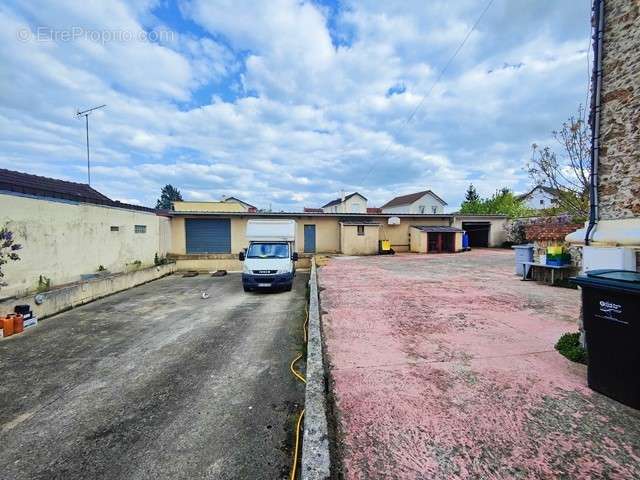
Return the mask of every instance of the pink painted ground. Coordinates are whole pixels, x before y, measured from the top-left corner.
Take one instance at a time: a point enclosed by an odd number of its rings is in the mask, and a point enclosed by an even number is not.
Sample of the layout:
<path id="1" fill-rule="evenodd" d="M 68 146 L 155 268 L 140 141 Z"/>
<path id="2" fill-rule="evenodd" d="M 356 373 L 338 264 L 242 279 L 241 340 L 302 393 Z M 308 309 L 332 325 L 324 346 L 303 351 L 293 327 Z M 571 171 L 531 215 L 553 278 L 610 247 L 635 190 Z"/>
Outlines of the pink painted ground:
<path id="1" fill-rule="evenodd" d="M 335 403 L 338 451 L 346 479 L 565 478 L 640 478 L 640 414 L 586 388 L 586 367 L 566 361 L 552 347 L 562 333 L 577 330 L 576 321 L 579 311 L 579 291 L 520 281 L 514 274 L 512 251 L 477 250 L 460 254 L 386 256 L 334 259 L 320 269 L 321 302 L 325 338 Z"/>

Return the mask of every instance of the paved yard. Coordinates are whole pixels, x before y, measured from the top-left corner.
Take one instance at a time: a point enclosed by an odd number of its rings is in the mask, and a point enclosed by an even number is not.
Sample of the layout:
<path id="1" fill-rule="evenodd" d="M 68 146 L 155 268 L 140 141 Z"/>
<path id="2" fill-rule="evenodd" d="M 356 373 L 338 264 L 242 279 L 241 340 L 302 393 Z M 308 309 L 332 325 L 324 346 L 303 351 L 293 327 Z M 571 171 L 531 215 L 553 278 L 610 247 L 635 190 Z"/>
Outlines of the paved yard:
<path id="1" fill-rule="evenodd" d="M 334 258 L 320 272 L 323 325 L 335 403 L 337 452 L 345 479 L 559 478 L 640 478 L 640 414 L 586 388 L 586 367 L 567 361 L 552 348 L 561 333 L 577 330 L 575 321 L 579 312 L 579 291 L 522 282 L 513 273 L 513 252 L 496 250 L 478 250 L 461 254 L 425 255 L 402 254 L 394 257 Z"/>
<path id="2" fill-rule="evenodd" d="M 289 468 L 294 421 L 304 397 L 304 388 L 289 374 L 288 365 L 301 341 L 307 274 L 298 273 L 293 292 L 273 294 L 244 294 L 238 274 L 215 279 L 205 275 L 195 278 L 168 277 L 104 299 L 43 321 L 38 327 L 0 343 L 0 479 L 269 479 L 286 478 Z M 212 297 L 201 300 L 201 292 L 208 289 Z"/>

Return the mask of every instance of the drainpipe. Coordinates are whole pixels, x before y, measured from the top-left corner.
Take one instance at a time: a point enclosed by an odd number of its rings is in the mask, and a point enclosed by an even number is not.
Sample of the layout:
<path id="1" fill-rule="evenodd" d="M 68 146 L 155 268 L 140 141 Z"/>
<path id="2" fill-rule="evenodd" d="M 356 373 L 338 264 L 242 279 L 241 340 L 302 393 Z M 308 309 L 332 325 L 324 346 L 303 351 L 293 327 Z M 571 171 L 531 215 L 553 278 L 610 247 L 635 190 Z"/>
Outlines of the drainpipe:
<path id="1" fill-rule="evenodd" d="M 592 77 L 592 82 L 593 88 L 590 105 L 591 143 L 591 154 L 590 197 L 590 202 L 589 221 L 585 236 L 585 245 L 588 245 L 593 231 L 597 223 L 599 214 L 598 201 L 598 171 L 600 147 L 600 121 L 601 99 L 602 75 L 602 52 L 604 28 L 604 0 L 594 0 L 594 21 L 596 30 L 594 37 L 594 61 Z"/>

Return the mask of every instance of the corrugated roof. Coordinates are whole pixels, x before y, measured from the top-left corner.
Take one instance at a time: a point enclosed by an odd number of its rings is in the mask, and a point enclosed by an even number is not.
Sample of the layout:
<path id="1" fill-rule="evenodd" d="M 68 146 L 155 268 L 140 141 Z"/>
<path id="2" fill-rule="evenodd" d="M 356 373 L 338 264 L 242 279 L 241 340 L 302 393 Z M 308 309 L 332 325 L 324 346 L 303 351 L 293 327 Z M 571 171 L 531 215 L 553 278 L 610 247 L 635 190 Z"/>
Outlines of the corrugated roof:
<path id="1" fill-rule="evenodd" d="M 354 220 L 349 219 L 345 220 L 340 220 L 341 225 L 356 226 L 379 226 L 380 224 L 381 223 L 369 220 Z"/>
<path id="2" fill-rule="evenodd" d="M 324 205 L 320 208 L 326 208 L 331 206 L 340 204 L 344 200 L 340 197 L 336 199 L 335 199 Z M 354 192 L 350 194 L 345 196 L 344 199 L 345 201 L 356 195 L 358 195 L 367 200 L 367 198 L 357 192 Z"/>
<path id="3" fill-rule="evenodd" d="M 135 205 L 127 204 L 112 200 L 87 184 L 72 182 L 15 171 L 4 169 L 0 169 L 0 190 L 41 197 L 60 199 L 130 209 L 159 213 L 156 209 Z"/>
<path id="4" fill-rule="evenodd" d="M 430 226 L 412 225 L 412 227 L 428 233 L 460 233 L 464 230 L 454 227 L 444 226 Z"/>
<path id="5" fill-rule="evenodd" d="M 418 200 L 427 194 L 431 194 L 444 205 L 448 204 L 431 190 L 427 190 L 423 191 L 395 197 L 380 208 L 388 208 L 402 205 L 406 205 L 411 204 Z"/>

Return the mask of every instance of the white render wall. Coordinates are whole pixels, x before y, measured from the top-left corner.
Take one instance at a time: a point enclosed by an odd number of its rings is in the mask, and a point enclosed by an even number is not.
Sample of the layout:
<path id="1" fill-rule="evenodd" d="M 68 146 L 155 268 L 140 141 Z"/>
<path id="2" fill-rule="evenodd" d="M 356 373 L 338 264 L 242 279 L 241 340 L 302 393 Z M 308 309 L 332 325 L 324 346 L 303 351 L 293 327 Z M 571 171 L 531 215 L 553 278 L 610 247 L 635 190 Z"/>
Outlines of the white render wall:
<path id="1" fill-rule="evenodd" d="M 555 198 L 554 196 L 540 189 L 535 189 L 524 201 L 524 203 L 527 208 L 539 210 L 542 209 L 553 208 L 556 204 L 552 202 Z"/>
<path id="2" fill-rule="evenodd" d="M 67 201 L 0 193 L 0 225 L 6 225 L 14 234 L 16 243 L 21 244 L 23 248 L 17 252 L 20 257 L 20 261 L 11 261 L 2 267 L 8 287 L 0 287 L 0 298 L 28 293 L 36 289 L 40 275 L 51 279 L 52 287 L 81 279 L 81 275 L 96 273 L 100 264 L 113 273 L 138 269 L 134 262 L 140 260 L 142 266 L 154 265 L 154 254 L 162 255 L 171 250 L 171 227 L 169 219 L 148 212 Z M 146 225 L 146 233 L 135 233 L 135 225 Z M 118 231 L 111 231 L 111 226 L 118 227 Z"/>

